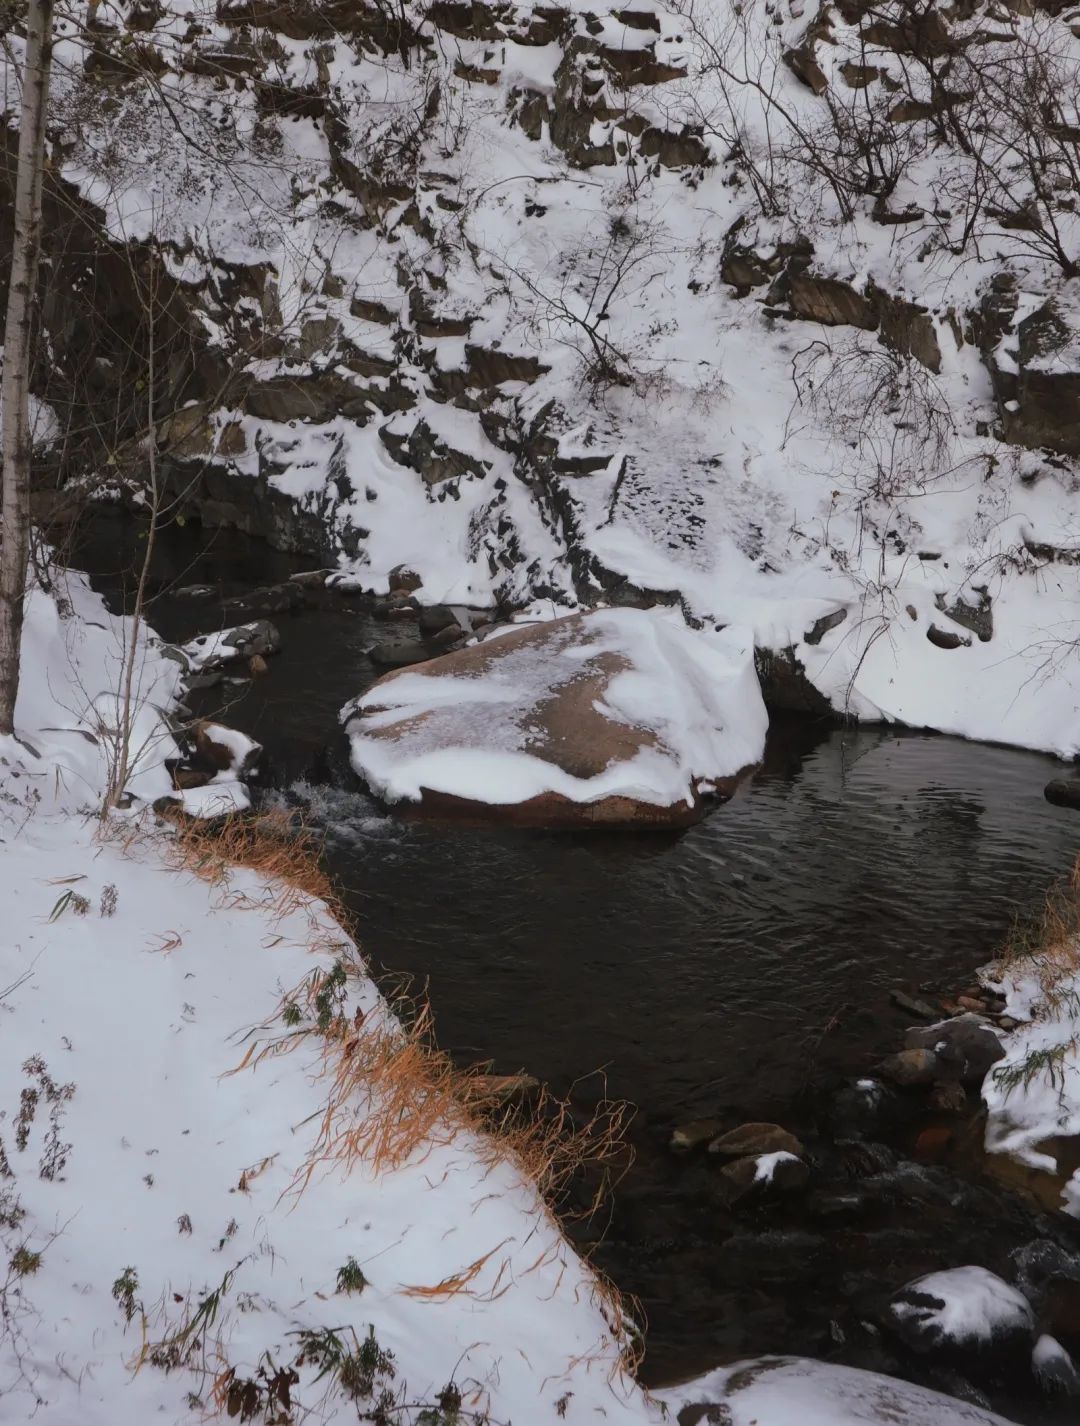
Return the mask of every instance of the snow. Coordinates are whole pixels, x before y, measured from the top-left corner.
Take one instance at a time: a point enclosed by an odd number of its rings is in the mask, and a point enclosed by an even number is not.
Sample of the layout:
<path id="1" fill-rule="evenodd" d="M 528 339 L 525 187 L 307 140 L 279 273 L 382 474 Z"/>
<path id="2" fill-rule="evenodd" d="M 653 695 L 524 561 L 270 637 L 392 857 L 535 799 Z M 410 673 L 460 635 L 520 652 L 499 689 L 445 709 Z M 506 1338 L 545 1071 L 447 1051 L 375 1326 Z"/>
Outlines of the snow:
<path id="1" fill-rule="evenodd" d="M 550 792 L 580 803 L 618 795 L 659 807 L 693 803 L 696 782 L 732 776 L 761 760 L 767 723 L 748 638 L 739 629 L 711 635 L 688 630 L 678 616 L 654 611 L 612 610 L 535 626 L 542 640 L 495 645 L 497 656 L 482 674 L 455 675 L 455 659 L 385 678 L 343 710 L 354 769 L 387 801 L 419 800 L 424 789 L 494 805 L 515 804 Z M 609 723 L 643 731 L 644 738 L 632 755 L 613 756 L 602 772 L 582 778 L 558 765 L 559 747 L 532 749 L 556 717 L 560 693 L 597 668 L 604 656 L 614 656 L 623 666 L 608 679 L 595 709 Z"/>
<path id="2" fill-rule="evenodd" d="M 966 1345 L 978 1342 L 988 1343 L 1003 1332 L 1022 1330 L 1030 1331 L 1034 1324 L 1034 1314 L 1024 1295 L 987 1269 L 976 1266 L 964 1266 L 929 1274 L 906 1285 L 892 1301 L 889 1310 L 897 1320 L 915 1327 L 935 1343 L 946 1341 Z"/>
<path id="3" fill-rule="evenodd" d="M 772 1153 L 760 1155 L 756 1159 L 756 1169 L 754 1182 L 768 1184 L 772 1182 L 777 1165 L 785 1161 L 791 1161 L 798 1162 L 798 1156 L 788 1151 L 777 1151 Z"/>
<path id="4" fill-rule="evenodd" d="M 266 120 L 254 86 L 224 84 L 184 63 L 192 27 L 213 54 L 239 35 L 207 0 L 173 0 L 137 37 L 161 56 L 160 99 L 148 104 L 118 84 L 108 106 L 88 106 L 80 69 L 85 39 L 65 25 L 56 84 L 66 179 L 100 207 L 113 238 L 158 234 L 209 338 L 260 380 L 332 371 L 355 389 L 356 415 L 284 423 L 230 410 L 247 442 L 231 467 L 318 514 L 342 540 L 340 585 L 383 593 L 395 564 L 417 568 L 425 602 L 522 605 L 544 596 L 566 610 L 613 577 L 678 598 L 693 620 L 748 629 L 760 648 L 793 648 L 811 680 L 839 711 L 1072 755 L 1079 751 L 1080 672 L 1074 647 L 1080 567 L 1032 558 L 1029 543 L 1075 547 L 1075 470 L 979 433 L 999 416 L 990 377 L 964 325 L 1005 265 L 1016 282 L 1018 322 L 1052 297 L 1080 331 L 1080 308 L 1054 268 L 985 209 L 964 250 L 970 158 L 936 140 L 897 149 L 901 172 L 891 206 L 934 211 L 933 225 L 879 223 L 867 197 L 846 213 L 800 155 L 799 134 L 821 134 L 826 104 L 793 76 L 782 55 L 829 25 L 814 51 L 841 105 L 854 94 L 840 72 L 845 61 L 869 64 L 916 97 L 928 97 L 920 70 L 829 9 L 642 4 L 640 28 L 618 6 L 568 5 L 562 39 L 525 34 L 551 18 L 523 3 L 484 24 L 504 34 L 449 34 L 420 6 L 404 8 L 422 38 L 415 61 L 366 52 L 344 33 L 321 36 L 317 61 L 309 43 L 255 23 L 244 34 L 285 86 L 327 85 L 343 159 L 375 177 L 368 190 L 343 182 L 317 119 Z M 812 273 L 879 287 L 924 308 L 941 352 L 940 372 L 904 364 L 895 402 L 879 399 L 886 352 L 877 333 L 775 319 L 765 306 L 767 284 L 741 297 L 718 276 L 729 235 L 765 260 L 800 234 L 814 242 Z M 1080 45 L 1065 16 L 997 16 L 989 37 L 983 8 L 947 19 L 958 40 L 976 35 L 979 64 L 1015 53 L 998 35 L 1055 57 L 1066 94 L 1080 68 Z M 985 586 L 993 605 L 993 639 L 947 650 L 926 639 L 931 622 L 955 631 L 937 606 L 970 597 L 973 582 Z M 553 123 L 573 102 L 597 146 L 614 145 L 615 163 L 577 166 Z M 469 385 L 470 353 L 537 359 L 541 374 L 480 389 Z M 464 474 L 431 479 L 409 453 L 410 437 L 423 430 L 466 460 Z M 771 177 L 784 217 L 765 216 L 732 158 L 731 132 Z M 591 382 L 589 330 L 602 316 L 605 341 L 629 359 L 625 386 Z M 653 157 L 646 136 L 695 133 L 710 164 L 673 166 Z M 634 54 L 686 72 L 655 84 L 618 84 L 604 66 Z M 401 148 L 407 197 L 380 192 L 381 157 Z M 226 263 L 249 264 L 253 292 L 224 300 Z M 338 331 L 326 348 L 304 358 L 298 343 L 313 320 Z M 468 337 L 423 336 L 424 317 L 470 322 Z M 816 647 L 804 641 L 815 620 L 840 608 L 848 617 Z M 249 323 L 261 323 L 278 355 L 247 358 Z M 878 84 L 857 95 L 881 120 L 892 101 Z M 1006 145 L 998 166 L 1019 194 L 1027 180 Z M 1076 370 L 1071 338 L 1042 365 Z M 1017 370 L 1013 334 L 994 353 L 1001 370 Z M 521 125 L 524 102 L 542 106 L 535 139 Z M 1057 214 L 1067 245 L 1078 224 L 1064 209 Z M 456 69 L 479 68 L 495 82 L 469 83 Z"/>
<path id="5" fill-rule="evenodd" d="M 1058 1171 L 1057 1144 L 1080 1136 L 1080 956 L 1074 941 L 1069 937 L 1062 943 L 1052 944 L 1044 951 L 1004 967 L 989 967 L 983 977 L 1006 995 L 1006 1014 L 1023 1023 L 1002 1039 L 1006 1054 L 986 1078 L 981 1092 L 987 1108 L 985 1143 L 989 1153 L 1007 1154 L 1032 1169 L 1042 1171 L 1060 1186 L 1060 1209 L 1080 1218 L 1080 1169 L 1068 1176 Z"/>
<path id="6" fill-rule="evenodd" d="M 673 1418 L 682 1408 L 704 1402 L 720 1402 L 717 1419 L 734 1426 L 1003 1426 L 1003 1418 L 976 1406 L 909 1383 L 853 1368 L 793 1357 L 766 1357 L 732 1364 L 683 1387 L 657 1393 Z M 699 1418 L 708 1423 L 708 1413 Z"/>

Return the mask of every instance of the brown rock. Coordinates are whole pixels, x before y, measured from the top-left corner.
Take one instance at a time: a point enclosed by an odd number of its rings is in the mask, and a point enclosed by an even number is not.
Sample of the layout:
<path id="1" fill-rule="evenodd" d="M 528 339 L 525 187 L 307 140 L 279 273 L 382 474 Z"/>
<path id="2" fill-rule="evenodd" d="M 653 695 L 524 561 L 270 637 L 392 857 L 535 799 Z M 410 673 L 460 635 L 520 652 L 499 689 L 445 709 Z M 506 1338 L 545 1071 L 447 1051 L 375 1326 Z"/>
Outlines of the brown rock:
<path id="1" fill-rule="evenodd" d="M 907 1087 L 929 1086 L 940 1076 L 941 1067 L 933 1050 L 922 1048 L 913 1048 L 904 1050 L 885 1059 L 879 1066 L 880 1073 L 897 1085 Z"/>
<path id="2" fill-rule="evenodd" d="M 804 1187 L 809 1178 L 809 1168 L 801 1158 L 785 1157 L 766 1165 L 761 1164 L 761 1156 L 737 1159 L 724 1165 L 719 1174 L 720 1182 L 728 1202 L 733 1203 L 749 1195 L 790 1191 Z"/>
<path id="3" fill-rule="evenodd" d="M 932 1126 L 922 1130 L 916 1138 L 913 1148 L 915 1160 L 926 1163 L 938 1163 L 944 1160 L 952 1143 L 953 1132 L 950 1128 L 942 1126 Z"/>
<path id="4" fill-rule="evenodd" d="M 797 1156 L 802 1154 L 803 1146 L 795 1136 L 780 1126 L 765 1122 L 755 1122 L 745 1124 L 713 1140 L 709 1145 L 708 1152 L 728 1158 L 739 1158 L 779 1152 L 786 1152 Z"/>
<path id="5" fill-rule="evenodd" d="M 423 581 L 421 576 L 406 565 L 399 565 L 390 571 L 389 578 L 389 584 L 391 591 L 414 592 L 422 586 Z"/>
<path id="6" fill-rule="evenodd" d="M 721 1126 L 720 1121 L 715 1119 L 699 1119 L 677 1126 L 673 1131 L 668 1145 L 674 1152 L 685 1153 L 700 1147 L 715 1138 Z"/>
<path id="7" fill-rule="evenodd" d="M 960 1115 L 968 1109 L 968 1100 L 963 1085 L 956 1081 L 942 1081 L 933 1086 L 928 1101 L 930 1107 L 939 1112 Z"/>
<path id="8" fill-rule="evenodd" d="M 253 676 L 258 676 L 264 674 L 268 671 L 269 666 L 265 658 L 262 655 L 256 654 L 250 657 L 248 661 L 248 667 L 249 673 Z"/>

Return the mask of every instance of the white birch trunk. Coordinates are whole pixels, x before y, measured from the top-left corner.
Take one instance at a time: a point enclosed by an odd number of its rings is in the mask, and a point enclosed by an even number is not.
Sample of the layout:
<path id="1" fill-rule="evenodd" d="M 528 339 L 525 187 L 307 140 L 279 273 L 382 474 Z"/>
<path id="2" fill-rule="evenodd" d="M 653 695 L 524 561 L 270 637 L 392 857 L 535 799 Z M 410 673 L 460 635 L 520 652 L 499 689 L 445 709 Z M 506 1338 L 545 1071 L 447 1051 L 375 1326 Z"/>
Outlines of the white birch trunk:
<path id="1" fill-rule="evenodd" d="M 31 436 L 29 414 L 32 320 L 40 241 L 46 119 L 51 60 L 53 0 L 30 0 L 27 21 L 28 34 L 23 81 L 17 168 L 12 261 L 4 337 L 3 373 L 0 394 L 2 493 L 2 548 L 0 552 L 0 735 L 12 733 L 19 678 L 20 649 L 30 530 Z"/>

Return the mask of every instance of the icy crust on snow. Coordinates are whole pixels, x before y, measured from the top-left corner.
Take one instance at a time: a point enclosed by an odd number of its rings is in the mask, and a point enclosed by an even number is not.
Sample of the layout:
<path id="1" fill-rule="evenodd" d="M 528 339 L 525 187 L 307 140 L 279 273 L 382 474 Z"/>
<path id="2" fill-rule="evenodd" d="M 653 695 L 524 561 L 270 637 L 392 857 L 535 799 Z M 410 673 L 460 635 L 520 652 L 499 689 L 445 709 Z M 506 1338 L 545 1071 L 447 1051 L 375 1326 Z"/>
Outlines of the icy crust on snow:
<path id="1" fill-rule="evenodd" d="M 461 677 L 444 670 L 406 672 L 386 678 L 343 710 L 354 769 L 388 802 L 419 801 L 424 790 L 493 805 L 517 804 L 550 792 L 582 804 L 619 796 L 663 808 L 695 801 L 697 783 L 732 776 L 759 761 L 768 727 L 749 640 L 741 630 L 709 635 L 687 629 L 678 615 L 640 610 L 610 610 L 539 626 L 537 631 L 558 636 L 505 649 L 480 676 Z M 541 745 L 546 708 L 557 708 L 560 692 L 598 668 L 607 654 L 626 666 L 611 676 L 594 708 L 609 722 L 644 732 L 647 743 L 629 757 L 614 757 L 602 773 L 583 779 L 557 765 L 558 746 Z"/>
<path id="2" fill-rule="evenodd" d="M 903 1381 L 852 1368 L 795 1357 L 768 1357 L 732 1364 L 687 1385 L 655 1393 L 669 1409 L 669 1420 L 685 1407 L 705 1403 L 717 1403 L 718 1418 L 728 1426 L 1010 1426 L 1004 1418 L 970 1404 Z M 707 1423 L 711 1418 L 705 1413 L 698 1419 Z"/>
<path id="3" fill-rule="evenodd" d="M 1032 1308 L 1023 1294 L 999 1277 L 982 1267 L 970 1265 L 928 1274 L 907 1284 L 890 1305 L 890 1313 L 900 1321 L 911 1324 L 935 1342 L 951 1341 L 963 1345 L 992 1342 L 999 1335 L 1015 1330 L 1030 1331 L 1035 1323 Z"/>

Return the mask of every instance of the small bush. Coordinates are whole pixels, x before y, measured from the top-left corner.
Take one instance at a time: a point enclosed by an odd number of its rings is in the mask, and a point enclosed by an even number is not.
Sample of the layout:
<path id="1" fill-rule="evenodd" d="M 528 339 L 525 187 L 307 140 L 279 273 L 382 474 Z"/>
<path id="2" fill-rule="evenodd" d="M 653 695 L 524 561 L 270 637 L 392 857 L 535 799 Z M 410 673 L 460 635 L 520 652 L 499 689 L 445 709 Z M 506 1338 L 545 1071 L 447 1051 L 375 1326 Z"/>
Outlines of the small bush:
<path id="1" fill-rule="evenodd" d="M 29 1276 L 37 1272 L 41 1264 L 43 1254 L 31 1250 L 24 1244 L 17 1249 L 11 1257 L 10 1264 L 11 1270 L 19 1277 Z"/>
<path id="2" fill-rule="evenodd" d="M 336 1292 L 341 1293 L 361 1293 L 367 1285 L 367 1279 L 359 1265 L 351 1255 L 344 1265 L 337 1270 L 337 1285 Z"/>
<path id="3" fill-rule="evenodd" d="M 124 1314 L 125 1320 L 129 1323 L 139 1309 L 139 1305 L 136 1300 L 136 1295 L 139 1285 L 136 1270 L 129 1265 L 113 1283 L 111 1293 Z"/>

